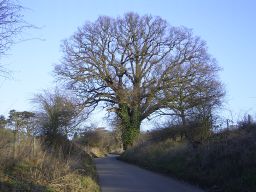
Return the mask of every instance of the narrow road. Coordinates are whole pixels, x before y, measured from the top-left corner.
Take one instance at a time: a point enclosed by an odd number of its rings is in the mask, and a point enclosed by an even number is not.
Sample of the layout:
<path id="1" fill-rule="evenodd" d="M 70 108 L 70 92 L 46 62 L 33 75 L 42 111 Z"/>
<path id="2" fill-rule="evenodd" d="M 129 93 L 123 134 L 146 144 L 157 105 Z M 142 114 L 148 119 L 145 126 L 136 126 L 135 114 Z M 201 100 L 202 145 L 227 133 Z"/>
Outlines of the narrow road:
<path id="1" fill-rule="evenodd" d="M 204 192 L 202 190 L 190 185 L 176 180 L 147 170 L 145 170 L 136 166 L 122 162 L 116 159 L 116 156 L 112 155 L 104 158 L 99 158 L 95 159 L 96 166 L 99 177 L 100 187 L 101 185 L 102 192 Z"/>

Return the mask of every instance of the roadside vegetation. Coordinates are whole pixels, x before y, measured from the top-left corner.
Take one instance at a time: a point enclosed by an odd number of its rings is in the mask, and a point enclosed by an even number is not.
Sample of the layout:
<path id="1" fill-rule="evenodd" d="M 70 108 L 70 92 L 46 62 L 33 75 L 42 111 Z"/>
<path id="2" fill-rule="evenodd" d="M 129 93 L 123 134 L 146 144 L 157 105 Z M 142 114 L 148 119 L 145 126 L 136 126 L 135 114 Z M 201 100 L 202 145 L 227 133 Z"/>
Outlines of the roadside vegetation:
<path id="1" fill-rule="evenodd" d="M 60 94 L 57 90 L 54 92 L 45 92 L 35 97 L 34 101 L 37 105 L 37 111 L 34 112 L 10 110 L 8 119 L 1 115 L 0 124 L 0 191 L 68 191 L 75 191 L 96 192 L 100 190 L 97 182 L 96 171 L 92 158 L 86 150 L 71 139 L 72 134 L 77 130 L 81 118 L 85 116 L 76 105 L 76 101 L 71 99 L 69 96 Z"/>
<path id="2" fill-rule="evenodd" d="M 191 143 L 187 138 L 181 139 L 180 134 L 176 134 L 182 130 L 174 126 L 166 128 L 154 130 L 148 133 L 143 134 L 142 139 L 133 147 L 127 150 L 121 155 L 120 159 L 132 163 L 136 164 L 149 169 L 165 173 L 201 186 L 212 191 L 236 192 L 245 191 L 249 192 L 256 191 L 256 137 L 256 123 L 251 120 L 251 117 L 238 123 L 237 127 L 233 129 L 227 129 L 212 134 L 206 139 L 199 143 Z"/>
<path id="3" fill-rule="evenodd" d="M 66 141 L 65 147 L 61 148 L 52 148 L 45 145 L 43 139 L 30 137 L 20 134 L 19 139 L 16 144 L 15 155 L 14 152 L 15 142 L 13 133 L 10 129 L 0 128 L 0 191 L 69 191 L 99 192 L 99 188 L 97 181 L 95 168 L 91 157 L 84 151 L 77 147 L 69 141 Z"/>

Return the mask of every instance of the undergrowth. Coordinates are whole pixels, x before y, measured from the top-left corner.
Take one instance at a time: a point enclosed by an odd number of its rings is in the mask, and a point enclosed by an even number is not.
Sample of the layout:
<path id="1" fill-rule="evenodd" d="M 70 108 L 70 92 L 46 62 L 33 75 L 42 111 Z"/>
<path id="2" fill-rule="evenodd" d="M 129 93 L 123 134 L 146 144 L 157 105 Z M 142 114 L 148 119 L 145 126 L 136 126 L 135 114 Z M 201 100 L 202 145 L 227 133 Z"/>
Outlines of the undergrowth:
<path id="1" fill-rule="evenodd" d="M 136 146 L 126 151 L 121 155 L 120 159 L 145 167 L 149 169 L 165 173 L 201 186 L 205 188 L 209 191 L 238 192 L 251 192 L 256 191 L 256 123 L 250 123 L 242 122 L 236 130 L 227 130 L 214 134 L 203 143 L 195 147 L 185 140 L 181 140 L 175 141 L 169 138 L 165 138 L 161 140 L 143 142 Z"/>
<path id="2" fill-rule="evenodd" d="M 40 191 L 59 192 L 63 191 L 70 192 L 98 192 L 99 188 L 96 177 L 96 172 L 91 157 L 84 151 L 74 146 L 72 148 L 68 153 L 61 148 L 52 148 L 50 149 L 43 146 L 39 139 L 36 139 L 22 135 L 19 139 L 15 156 L 13 152 L 14 149 L 13 134 L 10 130 L 4 129 L 0 129 L 0 191 Z"/>

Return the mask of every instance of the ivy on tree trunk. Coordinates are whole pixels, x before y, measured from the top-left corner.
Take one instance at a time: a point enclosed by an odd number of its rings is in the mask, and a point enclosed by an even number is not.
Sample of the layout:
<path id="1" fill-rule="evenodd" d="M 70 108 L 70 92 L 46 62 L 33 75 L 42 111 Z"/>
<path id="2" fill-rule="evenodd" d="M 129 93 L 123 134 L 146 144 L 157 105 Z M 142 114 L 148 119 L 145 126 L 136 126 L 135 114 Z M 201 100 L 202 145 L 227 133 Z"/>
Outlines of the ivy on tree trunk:
<path id="1" fill-rule="evenodd" d="M 122 138 L 123 146 L 124 150 L 125 150 L 133 145 L 134 142 L 139 135 L 140 131 L 141 118 L 140 109 L 139 111 L 138 107 L 132 108 L 134 109 L 129 108 L 127 104 L 120 104 L 120 106 L 118 114 L 121 120 L 122 132 Z"/>

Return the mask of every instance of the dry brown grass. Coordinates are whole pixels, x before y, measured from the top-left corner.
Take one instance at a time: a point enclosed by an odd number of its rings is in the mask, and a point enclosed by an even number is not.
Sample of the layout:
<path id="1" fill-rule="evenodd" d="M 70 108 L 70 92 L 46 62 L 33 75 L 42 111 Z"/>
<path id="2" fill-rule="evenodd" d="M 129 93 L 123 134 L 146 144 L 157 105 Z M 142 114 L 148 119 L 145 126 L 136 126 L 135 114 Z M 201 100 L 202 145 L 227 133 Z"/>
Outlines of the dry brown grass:
<path id="1" fill-rule="evenodd" d="M 75 154 L 72 150 L 68 155 L 64 153 L 62 149 L 56 150 L 46 150 L 41 147 L 43 146 L 39 140 L 34 141 L 33 138 L 26 137 L 25 135 L 21 136 L 16 148 L 16 153 L 14 157 L 14 151 L 13 134 L 8 130 L 0 130 L 0 191 L 8 191 L 12 190 L 17 191 L 52 191 L 83 192 L 83 191 L 87 192 L 99 191 L 99 187 L 96 181 L 95 167 L 93 166 L 91 158 L 85 152 L 75 148 Z"/>

